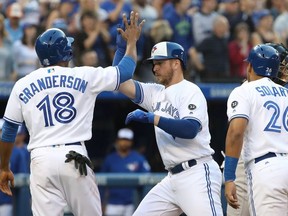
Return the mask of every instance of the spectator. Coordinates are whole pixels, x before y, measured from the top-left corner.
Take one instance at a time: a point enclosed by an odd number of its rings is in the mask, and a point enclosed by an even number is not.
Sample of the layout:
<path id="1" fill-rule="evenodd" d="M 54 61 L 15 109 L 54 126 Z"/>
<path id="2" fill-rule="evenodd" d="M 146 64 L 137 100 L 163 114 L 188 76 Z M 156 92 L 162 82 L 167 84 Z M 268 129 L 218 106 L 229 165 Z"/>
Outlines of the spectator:
<path id="1" fill-rule="evenodd" d="M 15 65 L 15 73 L 14 80 L 17 80 L 25 76 L 39 67 L 39 61 L 37 55 L 35 51 L 35 43 L 37 36 L 37 26 L 33 24 L 27 23 L 24 26 L 24 32 L 23 36 L 21 40 L 17 41 L 13 44 L 13 53 Z"/>
<path id="2" fill-rule="evenodd" d="M 15 2 L 14 2 L 7 7 L 5 23 L 5 28 L 12 43 L 13 43 L 18 40 L 21 40 L 23 35 L 23 24 L 21 23 L 21 19 L 23 16 L 23 9 L 19 3 Z"/>
<path id="3" fill-rule="evenodd" d="M 75 33 L 81 30 L 81 23 L 80 19 L 83 13 L 87 11 L 96 12 L 100 21 L 103 22 L 108 18 L 108 14 L 104 9 L 100 8 L 99 3 L 101 2 L 98 0 L 79 0 L 79 5 L 80 3 L 79 9 L 75 14 L 73 20 L 72 25 L 74 29 L 72 31 Z"/>
<path id="4" fill-rule="evenodd" d="M 210 36 L 213 34 L 213 24 L 215 19 L 219 14 L 215 11 L 217 6 L 217 0 L 202 0 L 201 3 L 200 10 L 193 15 L 192 18 L 193 23 L 192 24 L 192 30 L 194 38 L 195 45 L 199 45 L 201 41 Z"/>
<path id="5" fill-rule="evenodd" d="M 99 61 L 99 66 L 105 67 L 111 64 L 111 60 L 109 54 L 109 50 L 106 50 L 110 40 L 110 35 L 107 29 L 103 25 L 96 13 L 97 12 L 87 11 L 81 15 L 81 22 L 82 30 L 75 34 L 75 48 L 77 49 L 78 53 L 75 60 L 77 66 L 79 64 L 82 53 L 89 50 L 93 50 L 97 53 Z"/>
<path id="6" fill-rule="evenodd" d="M 192 20 L 191 16 L 188 15 L 187 12 L 191 5 L 191 1 L 189 0 L 172 0 L 173 9 L 171 9 L 170 13 L 164 14 L 163 16 L 169 23 L 173 31 L 173 35 L 172 36 L 171 41 L 175 42 L 181 45 L 184 49 L 188 51 L 194 44 L 193 36 L 191 31 L 192 25 Z"/>
<path id="7" fill-rule="evenodd" d="M 242 16 L 240 8 L 240 5 L 238 0 L 222 0 L 220 6 L 219 4 L 219 8 L 218 12 L 225 16 L 229 22 L 230 30 L 230 41 L 234 35 L 236 25 L 239 23 L 243 22 L 242 20 Z"/>
<path id="8" fill-rule="evenodd" d="M 229 42 L 228 47 L 229 53 L 230 73 L 231 77 L 242 79 L 246 78 L 246 63 L 243 61 L 247 58 L 252 47 L 250 40 L 250 38 L 251 32 L 250 34 L 249 28 L 247 24 L 243 22 L 244 23 L 241 23 L 237 24 L 233 35 L 233 40 Z"/>
<path id="9" fill-rule="evenodd" d="M 24 23 L 29 23 L 34 24 L 38 26 L 40 22 L 40 13 L 39 2 L 36 0 L 30 0 L 25 2 L 23 6 L 23 18 L 20 20 Z"/>
<path id="10" fill-rule="evenodd" d="M 201 81 L 209 82 L 214 81 L 219 81 L 222 79 L 227 79 L 229 74 L 229 69 L 228 40 L 229 24 L 227 19 L 223 16 L 219 15 L 215 20 L 213 24 L 213 35 L 205 39 L 198 45 L 191 49 L 190 54 L 192 58 L 193 63 L 195 66 L 197 72 L 200 77 Z M 203 57 L 203 62 L 199 57 L 200 52 Z"/>
<path id="11" fill-rule="evenodd" d="M 71 33 L 69 28 L 71 23 L 73 19 L 74 5 L 75 7 L 76 0 L 61 0 L 58 6 L 59 7 L 57 7 L 51 11 L 47 18 L 46 27 L 46 29 L 52 28 L 53 26 L 53 22 L 55 25 L 55 22 L 59 22 L 63 23 L 67 25 L 67 29 L 66 33 Z"/>
<path id="12" fill-rule="evenodd" d="M 274 31 L 273 33 L 273 18 L 269 10 L 265 9 L 261 10 L 259 10 L 254 12 L 253 17 L 253 19 L 255 27 L 255 32 L 253 32 L 251 36 L 251 40 L 252 46 L 255 46 L 259 44 L 270 43 L 279 43 L 280 39 Z"/>
<path id="13" fill-rule="evenodd" d="M 285 0 L 266 0 L 265 3 L 265 8 L 269 9 L 271 14 L 272 15 L 274 20 L 283 12 L 285 11 Z"/>
<path id="14" fill-rule="evenodd" d="M 12 79 L 12 75 L 14 72 L 14 65 L 13 60 L 14 62 L 13 56 L 11 51 L 12 49 L 12 43 L 8 37 L 8 35 L 5 28 L 4 21 L 4 17 L 1 13 L 0 16 L 0 80 L 6 80 L 4 81 L 10 80 Z"/>
<path id="15" fill-rule="evenodd" d="M 101 172 L 118 173 L 145 173 L 150 172 L 150 166 L 144 157 L 137 152 L 132 149 L 134 134 L 132 130 L 128 128 L 123 128 L 118 131 L 117 138 L 115 142 L 115 147 L 116 151 L 108 155 L 107 156 L 101 168 Z M 134 196 L 135 188 L 112 188 L 106 190 L 103 193 L 103 199 L 105 216 L 132 216 L 135 208 L 134 203 Z"/>
<path id="16" fill-rule="evenodd" d="M 252 17 L 252 15 L 254 11 L 256 8 L 256 1 L 246 0 L 239 0 L 240 4 L 241 17 L 241 21 L 239 22 L 246 22 L 249 27 L 250 32 L 253 32 L 255 29 L 254 23 Z"/>
<path id="17" fill-rule="evenodd" d="M 99 66 L 99 61 L 98 56 L 96 52 L 97 51 L 91 50 L 89 51 L 84 51 L 82 55 L 81 56 L 81 65 L 96 67 Z"/>
<path id="18" fill-rule="evenodd" d="M 285 5 L 285 9 L 275 20 L 273 24 L 273 30 L 278 36 L 279 34 L 280 40 L 283 44 L 287 46 L 288 44 L 288 21 L 287 23 L 288 17 L 288 1 L 286 0 L 284 1 Z"/>
<path id="19" fill-rule="evenodd" d="M 116 42 L 117 30 L 118 24 L 122 22 L 122 17 L 121 17 L 123 13 L 128 14 L 132 11 L 132 5 L 129 1 L 121 0 L 104 0 L 100 5 L 101 8 L 105 10 L 108 14 L 108 17 L 107 22 L 109 26 L 108 27 L 108 31 L 110 32 L 111 38 L 109 46 L 110 51 L 110 55 L 113 56 L 116 50 Z"/>
<path id="20" fill-rule="evenodd" d="M 133 3 L 133 10 L 138 12 L 140 16 L 140 18 L 145 20 L 146 21 L 144 26 L 142 30 L 145 35 L 147 35 L 153 24 L 159 17 L 159 15 L 156 9 L 150 5 L 148 0 L 135 0 Z"/>

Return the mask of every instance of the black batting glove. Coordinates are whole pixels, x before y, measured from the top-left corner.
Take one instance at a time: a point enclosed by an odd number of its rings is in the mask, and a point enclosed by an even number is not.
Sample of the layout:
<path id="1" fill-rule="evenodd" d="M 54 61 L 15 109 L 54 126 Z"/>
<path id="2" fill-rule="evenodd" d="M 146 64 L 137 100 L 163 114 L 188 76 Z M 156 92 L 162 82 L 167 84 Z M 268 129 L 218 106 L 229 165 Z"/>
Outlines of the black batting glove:
<path id="1" fill-rule="evenodd" d="M 65 163 L 67 163 L 73 160 L 74 160 L 75 168 L 79 170 L 80 175 L 84 175 L 87 176 L 87 169 L 86 165 L 87 165 L 92 169 L 93 169 L 93 165 L 91 161 L 85 156 L 81 154 L 71 150 L 67 155 L 66 153 L 66 158 Z"/>

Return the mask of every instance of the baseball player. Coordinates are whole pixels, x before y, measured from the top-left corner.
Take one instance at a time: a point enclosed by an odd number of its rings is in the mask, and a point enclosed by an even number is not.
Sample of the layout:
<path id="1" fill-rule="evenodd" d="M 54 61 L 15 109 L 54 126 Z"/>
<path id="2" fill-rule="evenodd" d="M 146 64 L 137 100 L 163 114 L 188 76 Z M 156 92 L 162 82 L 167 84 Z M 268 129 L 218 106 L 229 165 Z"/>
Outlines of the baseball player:
<path id="1" fill-rule="evenodd" d="M 148 193 L 139 205 L 133 215 L 136 216 L 160 216 L 158 215 L 172 216 L 179 215 L 184 212 L 187 216 L 198 215 L 208 216 L 215 215 L 223 215 L 220 197 L 221 181 L 221 172 L 219 167 L 212 157 L 214 151 L 210 146 L 210 135 L 208 125 L 207 103 L 205 98 L 199 87 L 192 83 L 184 79 L 183 73 L 186 68 L 186 54 L 182 46 L 176 43 L 170 42 L 160 42 L 153 46 L 151 53 L 151 57 L 147 60 L 153 64 L 152 71 L 159 83 L 143 83 L 132 79 L 121 84 L 119 90 L 148 112 L 138 109 L 129 113 L 126 119 L 126 124 L 135 121 L 152 124 L 155 126 L 155 132 L 157 144 L 166 170 L 168 171 L 167 176 Z M 118 44 L 118 49 L 124 47 Z"/>
<path id="2" fill-rule="evenodd" d="M 227 216 L 250 216 L 249 209 L 249 201 L 247 189 L 247 179 L 245 173 L 244 162 L 241 156 L 242 155 L 240 155 L 236 170 L 236 178 L 234 182 L 235 182 L 237 191 L 237 196 L 239 207 L 238 209 L 232 208 L 229 204 L 227 207 Z M 288 82 L 286 81 L 285 83 L 285 74 L 287 77 L 287 71 L 286 67 L 287 63 L 285 59 L 288 53 L 287 49 L 282 45 L 280 44 L 269 43 L 265 44 L 268 45 L 274 48 L 279 52 L 280 58 L 280 65 L 278 73 L 276 78 L 272 79 L 276 82 L 284 86 Z M 242 84 L 248 83 L 247 80 Z"/>
<path id="3" fill-rule="evenodd" d="M 115 141 L 115 151 L 107 155 L 103 163 L 100 171 L 108 173 L 146 173 L 150 172 L 150 166 L 144 156 L 132 149 L 134 136 L 134 132 L 128 128 L 121 128 L 117 134 L 117 138 Z M 105 216 L 130 216 L 134 213 L 135 207 L 133 201 L 135 191 L 136 187 L 115 187 L 111 188 L 104 188 L 103 193 L 104 205 L 107 201 L 107 205 L 105 207 Z"/>
<path id="4" fill-rule="evenodd" d="M 235 172 L 240 152 L 243 159 L 247 178 L 250 211 L 250 215 L 259 215 L 263 216 L 280 215 L 286 215 L 288 211 L 287 198 L 288 172 L 287 168 L 288 164 L 288 154 L 287 137 L 288 127 L 287 123 L 288 101 L 288 90 L 284 87 L 273 82 L 270 78 L 274 79 L 277 75 L 280 62 L 279 52 L 275 49 L 268 45 L 261 44 L 254 47 L 250 52 L 247 60 L 248 64 L 247 69 L 247 83 L 236 88 L 231 93 L 227 102 L 227 112 L 229 123 L 226 139 L 226 154 L 224 171 L 225 185 L 225 194 L 228 204 L 234 208 L 239 208 L 239 204 L 235 182 Z"/>
<path id="5" fill-rule="evenodd" d="M 56 216 L 63 215 L 64 206 L 68 205 L 74 215 L 97 216 L 102 216 L 99 192 L 95 180 L 93 170 L 85 165 L 91 166 L 84 143 L 91 138 L 91 131 L 93 114 L 96 97 L 101 91 L 112 91 L 118 88 L 119 84 L 131 78 L 134 72 L 137 55 L 136 50 L 136 42 L 139 37 L 144 21 L 138 25 L 139 14 L 131 12 L 130 17 L 131 21 L 129 25 L 124 14 L 123 19 L 126 26 L 125 35 L 127 39 L 127 44 L 125 56 L 117 66 L 104 68 L 84 67 L 69 68 L 68 64 L 72 57 L 72 46 L 73 38 L 67 36 L 59 29 L 53 28 L 47 30 L 37 38 L 35 48 L 39 59 L 43 67 L 33 72 L 16 82 L 10 95 L 4 116 L 5 122 L 3 126 L 3 132 L 0 144 L 1 169 L 0 176 L 0 190 L 9 195 L 13 195 L 9 187 L 14 185 L 14 179 L 13 174 L 9 168 L 9 160 L 18 125 L 25 121 L 30 137 L 28 148 L 31 153 L 31 165 L 30 187 L 32 198 L 32 210 L 34 216 Z"/>

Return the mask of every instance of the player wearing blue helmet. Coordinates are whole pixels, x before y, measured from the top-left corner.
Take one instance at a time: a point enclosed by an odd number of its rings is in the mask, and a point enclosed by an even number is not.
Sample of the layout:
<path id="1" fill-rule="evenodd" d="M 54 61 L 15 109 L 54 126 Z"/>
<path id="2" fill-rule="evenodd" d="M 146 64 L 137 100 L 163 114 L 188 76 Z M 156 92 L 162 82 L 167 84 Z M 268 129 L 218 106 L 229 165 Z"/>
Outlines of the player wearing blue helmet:
<path id="1" fill-rule="evenodd" d="M 240 154 L 243 160 L 246 174 L 248 188 L 250 215 L 259 215 L 263 216 L 278 215 L 284 215 L 288 213 L 287 198 L 288 172 L 287 168 L 288 164 L 288 155 L 287 136 L 288 128 L 287 124 L 288 96 L 288 89 L 270 80 L 277 77 L 280 63 L 280 56 L 278 51 L 272 47 L 266 44 L 261 44 L 256 46 L 251 50 L 248 58 L 247 75 L 247 82 L 236 88 L 231 93 L 227 102 L 227 113 L 229 122 L 229 126 L 226 137 L 226 152 L 224 172 L 225 184 L 225 194 L 228 204 L 232 207 L 237 209 L 239 206 L 235 181 L 236 177 L 235 172 Z"/>
<path id="2" fill-rule="evenodd" d="M 249 209 L 248 195 L 247 188 L 247 183 L 245 173 L 244 163 L 241 156 L 240 157 L 237 165 L 236 174 L 236 178 L 234 182 L 235 182 L 237 190 L 237 195 L 239 206 L 238 210 L 233 208 L 229 205 L 227 207 L 227 216 L 250 216 Z M 286 66 L 287 64 L 285 59 L 286 59 L 288 52 L 286 48 L 281 44 L 269 43 L 264 44 L 270 46 L 278 51 L 280 58 L 280 63 L 279 70 L 277 76 L 277 77 L 271 79 L 275 82 L 281 85 L 285 85 L 286 82 L 284 81 L 285 77 L 284 76 L 287 70 Z M 247 82 L 243 83 L 246 84 Z"/>
<path id="3" fill-rule="evenodd" d="M 278 74 L 276 78 L 272 80 L 275 82 L 281 85 L 288 87 L 287 85 L 288 81 L 288 49 L 282 44 L 269 43 L 265 44 L 268 45 L 272 47 L 278 51 L 280 56 L 280 64 Z"/>
<path id="4" fill-rule="evenodd" d="M 139 38 L 143 23 L 138 24 L 139 14 L 132 11 L 130 15 L 130 25 L 125 15 L 122 16 L 127 30 L 120 33 L 125 34 L 127 41 L 125 56 L 115 67 L 79 67 L 69 68 L 68 64 L 72 57 L 72 46 L 73 38 L 67 37 L 61 29 L 54 28 L 46 30 L 37 39 L 35 48 L 40 61 L 43 67 L 32 72 L 15 83 L 7 104 L 4 116 L 5 121 L 0 144 L 0 156 L 1 160 L 0 171 L 0 190 L 7 194 L 12 195 L 10 188 L 14 183 L 13 174 L 9 168 L 9 160 L 18 125 L 25 121 L 30 136 L 28 149 L 31 153 L 31 164 L 30 187 L 32 198 L 32 210 L 34 216 L 63 216 L 64 208 L 68 205 L 74 216 L 102 216 L 100 198 L 91 163 L 88 157 L 84 141 L 89 140 L 92 135 L 92 121 L 96 97 L 103 91 L 113 91 L 118 88 L 120 83 L 124 82 L 132 77 L 136 64 L 137 55 L 136 48 L 136 43 Z"/>
<path id="5" fill-rule="evenodd" d="M 212 158 L 214 151 L 210 146 L 210 136 L 208 124 L 207 102 L 203 94 L 198 86 L 184 78 L 184 71 L 186 67 L 186 56 L 185 51 L 181 45 L 173 42 L 164 41 L 154 45 L 151 51 L 151 57 L 147 59 L 153 66 L 152 70 L 158 83 L 144 83 L 131 79 L 121 84 L 119 90 L 146 111 L 138 109 L 128 114 L 125 122 L 128 124 L 133 121 L 150 124 L 154 125 L 157 144 L 163 163 L 167 172 L 167 176 L 149 192 L 141 202 L 132 216 L 161 215 L 171 216 L 178 215 L 184 212 L 187 216 L 196 215 L 223 215 L 220 196 L 220 192 L 222 180 L 221 173 L 219 166 Z M 120 50 L 122 46 L 118 44 L 118 49 L 116 55 L 125 52 Z"/>
<path id="6" fill-rule="evenodd" d="M 46 31 L 45 34 L 41 34 L 36 40 L 35 49 L 39 59 L 42 65 L 45 67 L 57 64 L 59 62 L 68 62 L 73 59 L 72 45 L 73 41 L 74 43 L 74 38 L 70 37 L 67 37 L 63 31 L 59 29 L 55 28 L 51 28 Z"/>

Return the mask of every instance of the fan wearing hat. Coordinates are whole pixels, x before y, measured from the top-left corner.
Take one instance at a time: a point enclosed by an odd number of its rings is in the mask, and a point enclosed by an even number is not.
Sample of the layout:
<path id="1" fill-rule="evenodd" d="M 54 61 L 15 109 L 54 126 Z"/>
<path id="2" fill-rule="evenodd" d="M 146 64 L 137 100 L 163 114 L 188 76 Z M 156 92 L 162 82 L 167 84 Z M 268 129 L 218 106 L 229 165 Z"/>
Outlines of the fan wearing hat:
<path id="1" fill-rule="evenodd" d="M 21 40 L 23 35 L 23 24 L 21 23 L 21 19 L 23 16 L 23 9 L 21 5 L 17 2 L 14 2 L 7 7 L 6 13 L 6 17 L 7 17 L 4 22 L 5 28 L 8 34 L 11 41 L 14 42 L 18 40 Z"/>
<path id="2" fill-rule="evenodd" d="M 101 168 L 101 172 L 112 173 L 123 173 L 123 175 L 130 173 L 145 173 L 150 172 L 150 167 L 148 163 L 144 157 L 136 151 L 132 149 L 134 136 L 134 132 L 128 128 L 123 128 L 118 131 L 116 140 L 115 141 L 115 151 L 107 155 Z M 123 216 L 132 215 L 134 211 L 134 207 L 133 200 L 134 196 L 135 188 L 123 188 L 125 187 L 118 188 L 114 187 L 101 190 L 103 207 L 104 207 L 103 211 L 106 216 Z"/>
<path id="3" fill-rule="evenodd" d="M 251 36 L 251 40 L 252 46 L 255 46 L 259 44 L 266 43 L 280 43 L 280 39 L 278 35 L 273 31 L 273 17 L 271 13 L 268 9 L 261 9 L 263 10 L 258 10 L 253 13 L 252 18 L 255 28 L 255 32 L 253 32 Z"/>

